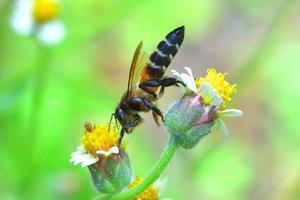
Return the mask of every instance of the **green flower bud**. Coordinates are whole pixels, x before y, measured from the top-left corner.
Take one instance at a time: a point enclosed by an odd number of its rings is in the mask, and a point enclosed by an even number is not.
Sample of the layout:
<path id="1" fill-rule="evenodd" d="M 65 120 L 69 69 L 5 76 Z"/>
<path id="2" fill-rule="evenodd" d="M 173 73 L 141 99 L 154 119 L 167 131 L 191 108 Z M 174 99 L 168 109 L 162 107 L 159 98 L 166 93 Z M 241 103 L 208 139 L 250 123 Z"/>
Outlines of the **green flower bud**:
<path id="1" fill-rule="evenodd" d="M 129 184 L 132 178 L 132 173 L 129 161 L 128 155 L 123 152 L 118 153 L 120 154 L 116 154 L 106 158 L 101 159 L 96 163 L 92 165 L 88 166 L 93 180 L 93 182 L 98 191 L 105 193 L 113 193 L 121 191 L 121 190 Z"/>
<path id="2" fill-rule="evenodd" d="M 189 93 L 184 96 L 180 99 L 174 102 L 170 107 L 166 113 L 164 117 L 166 127 L 170 134 L 175 137 L 182 148 L 186 149 L 190 149 L 197 145 L 200 140 L 209 133 L 216 117 L 216 107 L 211 105 L 203 105 L 201 97 L 195 93 Z"/>

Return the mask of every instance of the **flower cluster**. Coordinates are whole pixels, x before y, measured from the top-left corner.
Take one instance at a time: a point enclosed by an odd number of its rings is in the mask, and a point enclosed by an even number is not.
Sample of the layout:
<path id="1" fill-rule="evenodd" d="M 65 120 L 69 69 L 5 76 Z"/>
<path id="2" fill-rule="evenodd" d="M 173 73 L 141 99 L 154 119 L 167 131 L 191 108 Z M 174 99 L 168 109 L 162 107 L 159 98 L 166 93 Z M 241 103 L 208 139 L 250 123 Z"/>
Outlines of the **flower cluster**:
<path id="1" fill-rule="evenodd" d="M 226 109 L 227 105 L 231 100 L 231 95 L 236 92 L 236 84 L 231 84 L 225 80 L 226 74 L 219 73 L 214 69 L 208 69 L 206 77 L 199 77 L 195 79 L 190 68 L 185 68 L 188 73 L 180 73 L 173 71 L 174 76 L 184 84 L 179 86 L 182 88 L 183 96 L 174 102 L 170 107 L 164 116 L 164 123 L 168 131 L 171 135 L 170 141 L 161 156 L 160 160 L 154 168 L 153 175 L 149 175 L 144 179 L 147 184 L 142 184 L 143 180 L 139 175 L 134 180 L 128 156 L 125 150 L 124 140 L 119 145 L 119 135 L 120 131 L 116 124 L 93 125 L 89 123 L 85 123 L 85 130 L 81 139 L 82 143 L 72 155 L 70 161 L 83 167 L 88 167 L 95 186 L 100 192 L 109 194 L 108 198 L 113 197 L 117 194 L 117 199 L 150 200 L 157 200 L 161 197 L 162 187 L 166 181 L 157 180 L 157 173 L 161 173 L 170 159 L 178 148 L 190 149 L 197 145 L 200 140 L 210 132 L 213 125 L 217 122 L 226 129 L 221 117 L 237 117 L 242 115 L 242 111 L 235 109 Z"/>
<path id="2" fill-rule="evenodd" d="M 34 36 L 45 45 L 52 45 L 61 42 L 65 35 L 65 29 L 63 23 L 58 19 L 59 11 L 59 0 L 16 0 L 15 3 L 13 13 L 11 19 L 11 24 L 13 29 L 18 33 L 25 36 L 33 35 Z"/>

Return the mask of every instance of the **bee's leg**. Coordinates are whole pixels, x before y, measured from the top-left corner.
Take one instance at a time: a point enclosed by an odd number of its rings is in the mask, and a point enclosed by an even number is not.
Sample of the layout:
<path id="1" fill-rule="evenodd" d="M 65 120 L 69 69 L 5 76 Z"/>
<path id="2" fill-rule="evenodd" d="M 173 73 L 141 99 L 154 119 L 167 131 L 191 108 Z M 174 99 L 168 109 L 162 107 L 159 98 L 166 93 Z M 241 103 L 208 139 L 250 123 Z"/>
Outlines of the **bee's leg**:
<path id="1" fill-rule="evenodd" d="M 160 84 L 161 88 L 159 92 L 159 97 L 161 97 L 162 96 L 164 92 L 164 88 L 167 87 L 175 85 L 178 85 L 179 83 L 185 86 L 185 84 L 181 81 L 173 77 L 165 77 L 160 80 Z"/>
<path id="2" fill-rule="evenodd" d="M 139 88 L 152 95 L 156 98 L 157 98 L 157 96 L 155 92 L 148 87 L 159 87 L 160 85 L 160 80 L 158 79 L 150 79 L 152 80 L 148 80 L 143 82 L 139 84 Z"/>
<path id="3" fill-rule="evenodd" d="M 160 93 L 159 91 L 159 96 L 163 96 L 162 95 L 164 91 L 164 88 L 167 87 L 179 84 L 186 85 L 183 82 L 173 77 L 165 77 L 161 79 L 154 79 L 148 80 L 139 84 L 139 88 L 140 88 L 146 92 L 153 95 L 156 99 L 157 96 L 155 92 L 148 87 L 157 87 L 161 86 Z"/>
<path id="4" fill-rule="evenodd" d="M 160 127 L 159 119 L 159 117 L 158 119 L 159 115 L 152 111 L 152 115 L 154 120 L 158 127 L 159 125 Z"/>
<path id="5" fill-rule="evenodd" d="M 161 97 L 164 93 L 164 91 L 165 87 L 161 87 L 159 91 L 158 97 Z"/>
<path id="6" fill-rule="evenodd" d="M 124 137 L 125 129 L 126 128 L 122 127 L 118 141 L 118 146 L 120 146 L 123 138 Z"/>
<path id="7" fill-rule="evenodd" d="M 153 112 L 161 117 L 162 121 L 164 121 L 162 112 L 156 107 L 150 102 L 152 101 L 150 101 L 146 98 L 142 98 L 142 100 L 145 106 L 153 111 Z"/>
<path id="8" fill-rule="evenodd" d="M 183 85 L 184 87 L 185 85 L 182 81 L 177 79 L 173 77 L 162 77 L 164 78 L 160 79 L 160 86 L 165 87 L 167 87 L 179 84 L 179 83 Z"/>
<path id="9" fill-rule="evenodd" d="M 133 127 L 137 125 L 141 120 L 141 119 L 140 115 L 136 114 L 135 117 L 134 121 L 126 123 L 122 128 L 120 133 L 119 142 L 118 140 L 118 145 L 119 147 L 121 143 L 127 128 Z"/>

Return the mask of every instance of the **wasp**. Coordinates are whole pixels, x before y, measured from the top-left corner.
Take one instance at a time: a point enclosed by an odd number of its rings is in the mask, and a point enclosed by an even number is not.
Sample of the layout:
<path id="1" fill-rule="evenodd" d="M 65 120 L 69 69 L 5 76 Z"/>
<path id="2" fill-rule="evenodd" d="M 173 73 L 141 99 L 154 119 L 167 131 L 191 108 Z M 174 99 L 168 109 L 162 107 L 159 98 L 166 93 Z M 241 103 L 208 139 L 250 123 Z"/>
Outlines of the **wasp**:
<path id="1" fill-rule="evenodd" d="M 146 52 L 142 51 L 143 42 L 140 42 L 135 51 L 131 64 L 126 92 L 124 94 L 114 112 L 111 118 L 113 117 L 118 120 L 122 128 L 120 133 L 119 144 L 120 145 L 125 132 L 129 134 L 132 132 L 133 128 L 142 122 L 142 118 L 138 113 L 151 111 L 155 122 L 159 127 L 159 116 L 163 120 L 163 115 L 159 108 L 157 108 L 156 103 L 157 99 L 162 96 L 165 87 L 179 84 L 183 84 L 182 82 L 173 77 L 164 76 L 164 74 L 183 41 L 184 37 L 184 25 L 175 29 L 166 35 L 165 39 L 159 42 L 155 51 L 148 57 Z M 158 88 L 160 88 L 159 94 L 157 95 Z"/>

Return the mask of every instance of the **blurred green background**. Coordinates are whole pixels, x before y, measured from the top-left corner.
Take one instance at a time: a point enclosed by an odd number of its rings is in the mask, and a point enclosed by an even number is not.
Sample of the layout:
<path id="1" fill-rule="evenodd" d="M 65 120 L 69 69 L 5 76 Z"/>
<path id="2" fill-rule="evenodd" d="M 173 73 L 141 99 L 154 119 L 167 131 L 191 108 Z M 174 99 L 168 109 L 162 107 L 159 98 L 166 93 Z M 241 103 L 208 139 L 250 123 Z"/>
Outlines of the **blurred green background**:
<path id="1" fill-rule="evenodd" d="M 91 0 L 63 1 L 60 16 L 65 25 L 67 34 L 65 40 L 60 44 L 47 49 L 41 47 L 34 38 L 22 37 L 13 31 L 9 22 L 12 12 L 13 0 L 0 0 L 0 199 L 90 199 L 98 194 L 92 184 L 88 170 L 69 163 L 70 155 L 79 143 L 85 121 L 102 123 L 108 119 L 126 88 L 129 68 L 133 53 L 139 41 L 143 40 L 145 49 L 149 52 L 155 49 L 156 44 L 170 31 L 184 24 L 186 28 L 185 41 L 170 67 L 182 71 L 184 66 L 190 66 L 196 75 L 204 75 L 208 67 L 215 66 L 217 70 L 229 73 L 229 80 L 238 84 L 234 100 L 229 107 L 235 107 L 245 111 L 242 118 L 225 120 L 231 136 L 226 139 L 217 128 L 195 148 L 189 151 L 181 150 L 171 162 L 163 175 L 169 179 L 164 196 L 177 200 L 186 199 L 224 200 L 257 199 L 285 200 L 300 199 L 300 126 L 299 121 L 300 103 L 300 1 L 294 0 L 190 0 L 184 1 L 176 0 L 154 1 L 115 0 L 111 1 Z M 144 176 L 158 158 L 168 137 L 163 127 L 156 127 L 149 113 L 142 115 L 146 121 L 135 130 L 128 148 L 135 174 Z M 159 102 L 160 108 L 165 111 L 169 103 L 180 95 L 178 88 L 169 88 Z"/>

